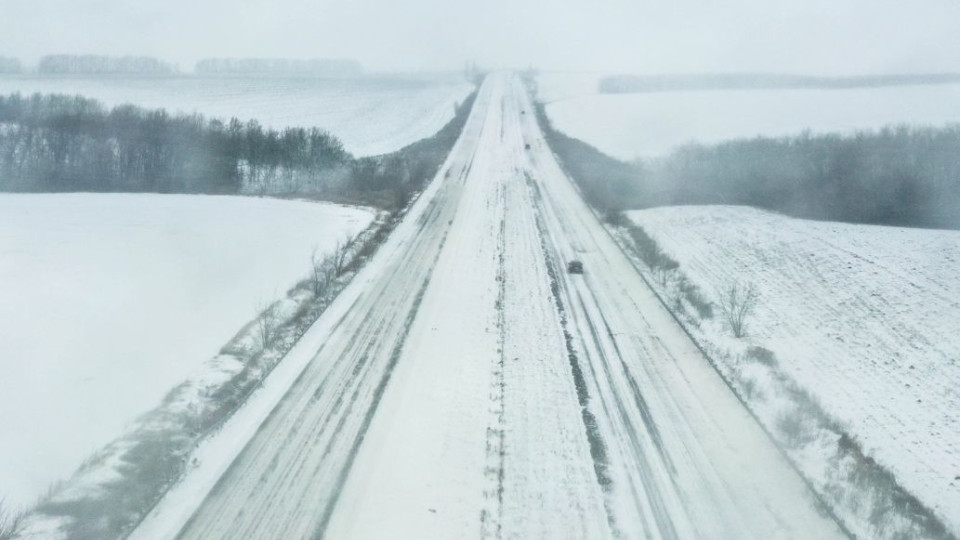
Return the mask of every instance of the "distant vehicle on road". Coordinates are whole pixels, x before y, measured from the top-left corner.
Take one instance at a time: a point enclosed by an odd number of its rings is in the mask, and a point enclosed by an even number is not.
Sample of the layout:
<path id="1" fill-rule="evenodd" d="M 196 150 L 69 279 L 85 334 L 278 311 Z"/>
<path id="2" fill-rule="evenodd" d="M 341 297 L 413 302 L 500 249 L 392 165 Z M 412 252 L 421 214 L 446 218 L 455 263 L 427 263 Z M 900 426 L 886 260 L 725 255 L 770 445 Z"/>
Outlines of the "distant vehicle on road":
<path id="1" fill-rule="evenodd" d="M 583 274 L 583 263 L 578 260 L 572 260 L 568 262 L 567 270 L 569 274 Z"/>
<path id="2" fill-rule="evenodd" d="M 525 144 L 525 149 L 529 150 L 531 147 L 532 146 L 528 143 Z"/>

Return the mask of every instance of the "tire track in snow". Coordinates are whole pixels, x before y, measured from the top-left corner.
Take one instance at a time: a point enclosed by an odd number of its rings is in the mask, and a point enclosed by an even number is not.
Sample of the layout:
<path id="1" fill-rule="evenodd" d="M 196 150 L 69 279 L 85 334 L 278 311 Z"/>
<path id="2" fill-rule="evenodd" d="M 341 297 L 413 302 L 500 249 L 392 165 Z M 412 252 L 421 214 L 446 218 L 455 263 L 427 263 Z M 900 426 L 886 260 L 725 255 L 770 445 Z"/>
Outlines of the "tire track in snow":
<path id="1" fill-rule="evenodd" d="M 491 425 L 487 428 L 486 459 L 487 463 L 484 472 L 489 484 L 484 494 L 486 506 L 481 512 L 481 539 L 502 538 L 503 491 L 504 487 L 505 435 L 504 401 L 505 381 L 504 375 L 505 363 L 505 323 L 504 319 L 505 283 L 505 233 L 506 223 L 505 216 L 501 216 L 497 242 L 497 296 L 495 303 L 497 314 L 497 326 L 498 338 L 497 363 L 493 368 L 493 377 L 491 381 L 491 408 L 492 416 Z M 502 209 L 504 202 L 503 189 L 498 186 L 498 200 Z"/>
<path id="2" fill-rule="evenodd" d="M 556 264 L 547 246 L 542 219 L 540 215 L 539 204 L 535 204 L 535 221 L 540 242 L 541 254 L 545 262 L 550 282 L 550 289 L 553 302 L 560 319 L 568 360 L 581 412 L 582 420 L 589 447 L 597 483 L 608 496 L 612 488 L 612 480 L 609 473 L 610 463 L 606 445 L 600 432 L 597 420 L 590 408 L 590 396 L 574 343 L 573 337 L 568 328 L 567 315 L 561 296 Z M 604 497 L 608 523 L 615 535 L 619 536 L 616 517 L 607 497 Z M 527 174 L 525 178 L 535 203 L 539 203 L 541 199 L 539 188 L 534 180 Z"/>
<path id="3" fill-rule="evenodd" d="M 363 441 L 370 424 L 376 412 L 391 375 L 399 359 L 408 334 L 430 280 L 428 276 L 419 289 L 413 307 L 408 313 L 403 326 L 403 336 L 395 345 L 385 372 L 375 390 L 373 400 L 367 409 L 360 430 L 355 437 L 346 462 L 340 470 L 332 496 L 325 506 L 321 519 L 313 535 L 314 539 L 321 539 L 325 537 L 325 531 L 357 454 L 359 448 Z"/>
<path id="4" fill-rule="evenodd" d="M 630 443 L 629 454 L 633 466 L 637 467 L 640 474 L 639 482 L 632 476 L 628 477 L 638 509 L 649 506 L 649 512 L 655 521 L 655 525 L 658 536 L 671 539 L 680 538 L 664 497 L 668 489 L 675 493 L 677 488 L 673 481 L 674 475 L 668 476 L 669 484 L 662 482 L 654 471 L 655 465 L 650 461 L 657 460 L 659 465 L 665 465 L 673 475 L 676 471 L 659 439 L 659 432 L 635 381 L 627 369 L 624 361 L 617 350 L 617 359 L 622 370 L 618 372 L 611 364 L 610 359 L 604 350 L 604 344 L 590 315 L 586 303 L 580 293 L 576 291 L 576 297 L 583 310 L 593 345 L 600 363 L 602 375 L 608 387 L 612 389 L 618 388 L 618 380 L 627 381 L 633 391 L 636 406 L 646 430 L 644 434 L 648 436 L 657 450 L 656 455 L 648 455 L 646 446 L 634 424 L 629 411 L 621 394 L 617 392 L 612 392 L 613 401 L 620 424 Z M 643 490 L 642 497 L 637 491 Z M 646 528 L 650 528 L 650 524 L 645 523 Z"/>

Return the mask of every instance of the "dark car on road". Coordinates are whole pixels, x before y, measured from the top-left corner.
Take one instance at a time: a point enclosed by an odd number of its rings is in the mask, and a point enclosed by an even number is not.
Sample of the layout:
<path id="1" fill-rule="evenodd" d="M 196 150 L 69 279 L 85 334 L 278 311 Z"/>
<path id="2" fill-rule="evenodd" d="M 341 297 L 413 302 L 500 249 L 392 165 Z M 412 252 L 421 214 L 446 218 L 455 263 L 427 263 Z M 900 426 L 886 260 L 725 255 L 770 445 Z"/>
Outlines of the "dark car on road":
<path id="1" fill-rule="evenodd" d="M 583 263 L 578 260 L 572 260 L 568 262 L 567 270 L 569 274 L 583 274 Z"/>

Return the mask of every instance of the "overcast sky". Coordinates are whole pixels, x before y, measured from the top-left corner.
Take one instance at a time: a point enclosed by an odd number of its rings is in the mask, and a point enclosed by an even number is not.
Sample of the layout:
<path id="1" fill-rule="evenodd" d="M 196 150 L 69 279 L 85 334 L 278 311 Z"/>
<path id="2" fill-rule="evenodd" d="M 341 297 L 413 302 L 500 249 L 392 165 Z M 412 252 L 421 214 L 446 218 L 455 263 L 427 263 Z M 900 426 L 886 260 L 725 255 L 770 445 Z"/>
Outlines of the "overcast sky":
<path id="1" fill-rule="evenodd" d="M 960 71 L 960 0 L 558 0 L 551 2 L 529 0 L 125 0 L 0 0 L 0 55 L 16 56 L 31 64 L 41 55 L 61 52 L 156 56 L 176 62 L 187 71 L 197 59 L 210 56 L 329 57 L 354 58 L 370 70 L 451 69 L 473 59 L 485 67 L 522 67 L 651 73 L 669 72 L 762 71 L 817 74 Z"/>

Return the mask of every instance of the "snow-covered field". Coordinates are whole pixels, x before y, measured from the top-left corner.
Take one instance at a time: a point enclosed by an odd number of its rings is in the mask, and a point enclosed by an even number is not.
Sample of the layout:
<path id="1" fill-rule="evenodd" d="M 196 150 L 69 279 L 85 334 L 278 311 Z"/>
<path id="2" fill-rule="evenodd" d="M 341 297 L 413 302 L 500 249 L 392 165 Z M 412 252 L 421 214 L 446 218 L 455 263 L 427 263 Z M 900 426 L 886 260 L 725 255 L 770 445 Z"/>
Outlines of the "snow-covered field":
<path id="1" fill-rule="evenodd" d="M 29 76 L 0 75 L 0 94 L 33 92 L 77 94 L 98 99 L 109 105 L 128 103 L 150 108 L 165 108 L 173 111 L 198 112 L 208 117 L 254 119 L 269 127 L 318 127 L 328 130 L 342 140 L 347 150 L 359 156 L 387 153 L 434 134 L 453 117 L 454 106 L 471 92 L 472 86 L 456 76 L 439 75 L 405 76 L 374 76 L 352 79 L 234 76 L 132 77 Z"/>
<path id="2" fill-rule="evenodd" d="M 954 531 L 960 529 L 960 408 L 960 232 L 844 224 L 793 219 L 747 207 L 667 207 L 630 213 L 631 218 L 657 240 L 666 253 L 680 262 L 680 270 L 715 301 L 718 289 L 736 280 L 756 284 L 760 297 L 756 313 L 749 322 L 748 341 L 773 350 L 782 369 L 821 403 L 862 445 L 866 453 L 893 472 L 902 485 L 949 521 Z M 701 329 L 714 344 L 731 340 L 716 321 L 706 321 Z"/>
<path id="3" fill-rule="evenodd" d="M 598 85 L 603 76 L 599 73 L 583 72 L 543 72 L 537 76 L 537 99 L 545 103 L 549 104 L 555 101 L 592 96 L 598 94 Z"/>
<path id="4" fill-rule="evenodd" d="M 598 94 L 596 90 L 597 75 L 559 74 L 544 74 L 539 81 L 540 98 L 547 103 L 548 114 L 558 129 L 595 146 L 608 154 L 622 159 L 651 158 L 664 155 L 681 145 L 691 142 L 714 143 L 736 138 L 795 135 L 807 130 L 815 133 L 834 132 L 844 133 L 902 123 L 937 126 L 960 121 L 960 88 L 959 84 L 846 89 L 840 90 L 793 89 L 787 90 L 723 90 L 622 94 Z"/>
<path id="5" fill-rule="evenodd" d="M 283 295 L 290 286 L 308 274 L 312 248 L 326 249 L 367 227 L 374 215 L 366 210 L 329 204 L 234 197 L 99 194 L 31 195 L 0 195 L 0 411 L 4 419 L 0 448 L 0 498 L 15 506 L 31 504 L 54 481 L 69 476 L 84 458 L 120 434 L 139 415 L 157 405 L 166 392 L 211 358 L 265 303 Z"/>

